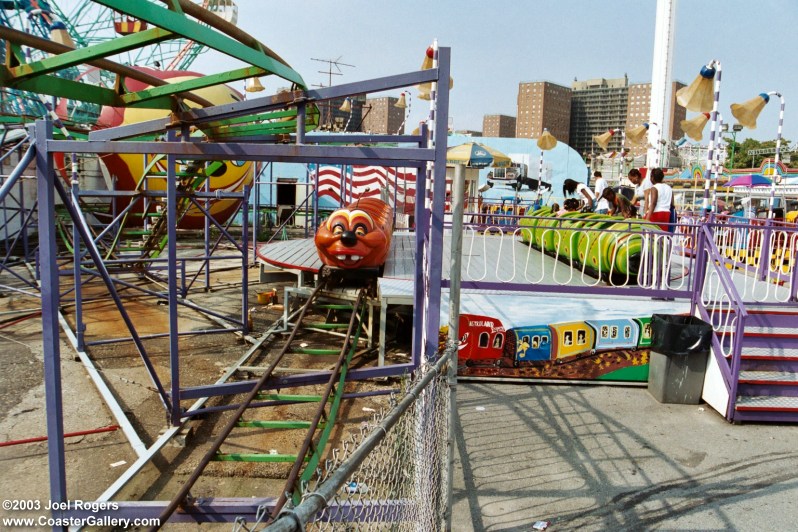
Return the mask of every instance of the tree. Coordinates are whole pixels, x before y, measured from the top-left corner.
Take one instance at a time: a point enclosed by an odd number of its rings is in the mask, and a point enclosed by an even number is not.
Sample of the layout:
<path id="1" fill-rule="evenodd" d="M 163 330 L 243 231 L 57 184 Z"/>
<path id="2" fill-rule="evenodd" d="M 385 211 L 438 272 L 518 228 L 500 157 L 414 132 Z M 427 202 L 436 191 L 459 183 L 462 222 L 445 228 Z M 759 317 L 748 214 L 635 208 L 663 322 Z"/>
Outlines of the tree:
<path id="1" fill-rule="evenodd" d="M 760 141 L 749 138 L 735 144 L 733 137 L 723 137 L 727 144 L 726 149 L 726 154 L 727 168 L 733 169 L 757 168 L 765 158 L 773 158 L 775 155 L 776 140 Z M 749 155 L 749 151 L 768 149 L 774 150 L 769 153 L 754 155 Z M 784 150 L 793 144 L 787 139 L 782 139 L 781 144 L 781 149 Z M 732 168 L 731 164 L 731 154 L 734 145 L 734 164 Z"/>

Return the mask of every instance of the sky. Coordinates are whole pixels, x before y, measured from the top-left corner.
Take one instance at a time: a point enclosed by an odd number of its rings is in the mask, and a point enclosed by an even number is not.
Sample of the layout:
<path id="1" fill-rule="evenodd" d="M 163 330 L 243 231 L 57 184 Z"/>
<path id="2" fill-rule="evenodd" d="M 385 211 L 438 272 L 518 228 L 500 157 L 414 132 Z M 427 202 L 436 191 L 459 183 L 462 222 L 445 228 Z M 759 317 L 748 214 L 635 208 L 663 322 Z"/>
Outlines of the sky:
<path id="1" fill-rule="evenodd" d="M 481 130 L 484 114 L 516 115 L 518 82 L 546 80 L 569 87 L 574 79 L 616 78 L 628 75 L 630 83 L 651 82 L 656 0 L 526 0 L 495 0 L 488 2 L 441 0 L 385 2 L 370 0 L 267 2 L 263 0 L 236 0 L 239 7 L 238 25 L 284 58 L 310 85 L 329 84 L 328 65 L 311 59 L 334 59 L 354 67 L 340 66 L 341 76 L 333 75 L 332 84 L 355 82 L 419 69 L 425 49 L 434 40 L 452 49 L 452 76 L 455 84 L 450 96 L 450 116 L 455 130 Z M 750 99 L 761 92 L 778 91 L 786 98 L 783 138 L 798 142 L 798 73 L 794 52 L 795 31 L 798 26 L 798 2 L 787 0 L 676 0 L 672 78 L 689 84 L 703 65 L 716 58 L 723 66 L 719 108 L 726 121 L 733 121 L 728 105 Z M 757 130 L 745 130 L 737 140 L 752 137 L 762 141 L 776 139 L 779 101 L 775 97 L 760 115 Z M 429 103 L 413 99 L 408 124 L 416 124 L 428 115 Z M 192 67 L 203 72 L 219 71 L 218 60 L 206 53 Z"/>
<path id="2" fill-rule="evenodd" d="M 328 64 L 313 59 L 332 59 L 352 66 L 340 66 L 340 75 L 332 75 L 332 84 L 348 83 L 419 70 L 425 50 L 435 40 L 452 50 L 453 89 L 450 95 L 450 124 L 457 130 L 481 130 L 484 114 L 515 115 L 519 82 L 546 80 L 569 87 L 574 80 L 628 77 L 631 84 L 651 82 L 656 0 L 494 0 L 488 3 L 471 0 L 403 0 L 396 2 L 369 0 L 299 0 L 286 3 L 267 0 L 235 0 L 238 7 L 238 26 L 268 46 L 300 73 L 309 86 L 329 85 Z M 762 92 L 779 91 L 786 99 L 783 138 L 798 142 L 798 76 L 794 48 L 795 32 L 798 27 L 798 2 L 794 0 L 676 0 L 672 79 L 690 84 L 704 64 L 717 59 L 723 67 L 719 109 L 727 122 L 732 122 L 729 104 L 743 102 Z M 760 116 L 757 130 L 744 130 L 737 139 L 773 140 L 777 135 L 779 100 L 773 97 Z M 208 52 L 197 59 L 190 69 L 209 75 L 241 65 L 215 52 Z M 414 127 L 430 113 L 428 102 L 412 98 L 408 123 Z M 287 85 L 285 81 L 262 79 L 269 93 Z M 65 9 L 87 0 L 54 0 Z M 708 141 L 710 127 L 706 128 L 704 142 Z M 380 95 L 399 96 L 399 91 Z"/>

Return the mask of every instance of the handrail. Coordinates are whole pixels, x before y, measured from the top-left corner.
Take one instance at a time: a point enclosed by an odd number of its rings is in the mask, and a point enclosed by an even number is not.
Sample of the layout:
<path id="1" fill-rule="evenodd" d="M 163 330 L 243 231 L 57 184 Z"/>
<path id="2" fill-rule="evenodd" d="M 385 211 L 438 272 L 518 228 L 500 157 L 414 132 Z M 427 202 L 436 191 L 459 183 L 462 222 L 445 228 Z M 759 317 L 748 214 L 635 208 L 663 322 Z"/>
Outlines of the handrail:
<path id="1" fill-rule="evenodd" d="M 717 246 L 709 226 L 705 224 L 700 229 L 699 247 L 696 251 L 705 259 L 706 271 L 703 281 L 696 285 L 695 302 L 701 317 L 710 323 L 715 331 L 726 330 L 729 334 L 728 341 L 720 341 L 717 335 L 712 336 L 712 350 L 719 367 L 729 394 L 728 417 L 733 410 L 736 396 L 741 359 L 742 342 L 746 319 L 748 315 L 742 298 L 737 290 L 726 266 L 726 262 Z M 727 307 L 724 313 L 721 304 Z M 714 296 L 714 300 L 707 299 Z M 725 345 L 729 350 L 724 350 Z"/>

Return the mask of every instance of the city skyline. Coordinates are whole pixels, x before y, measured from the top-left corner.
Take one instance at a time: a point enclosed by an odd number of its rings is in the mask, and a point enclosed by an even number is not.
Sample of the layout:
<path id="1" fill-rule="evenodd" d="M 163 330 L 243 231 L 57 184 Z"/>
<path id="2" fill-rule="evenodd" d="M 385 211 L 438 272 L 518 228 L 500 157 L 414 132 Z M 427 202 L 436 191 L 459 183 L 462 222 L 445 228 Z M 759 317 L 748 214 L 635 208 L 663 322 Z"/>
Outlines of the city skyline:
<path id="1" fill-rule="evenodd" d="M 650 83 L 656 1 L 618 0 L 600 3 L 581 1 L 518 3 L 499 0 L 484 10 L 449 1 L 430 3 L 411 0 L 396 4 L 355 1 L 331 3 L 315 0 L 302 2 L 302 11 L 294 17 L 281 14 L 279 24 L 270 24 L 263 11 L 263 4 L 254 0 L 239 0 L 239 26 L 266 44 L 299 71 L 308 85 L 347 83 L 419 69 L 425 48 L 436 38 L 441 46 L 452 47 L 452 75 L 454 82 L 450 104 L 450 116 L 455 130 L 481 130 L 484 115 L 500 114 L 515 116 L 519 82 L 546 81 L 569 87 L 574 79 L 616 78 L 628 75 L 630 83 Z M 710 0 L 703 2 L 677 2 L 676 9 L 672 80 L 690 83 L 704 64 L 717 58 L 723 66 L 719 109 L 727 122 L 732 120 L 729 106 L 768 91 L 780 91 L 786 99 L 783 137 L 795 142 L 798 138 L 798 99 L 790 90 L 798 85 L 798 75 L 787 62 L 791 30 L 798 26 L 798 10 L 788 0 L 765 0 L 754 6 L 746 0 Z M 745 130 L 740 138 L 775 139 L 778 117 L 778 101 L 770 103 L 762 113 L 757 130 Z M 427 116 L 429 105 L 413 95 L 408 125 L 415 125 Z M 322 73 L 328 66 L 311 58 L 336 59 L 354 67 L 341 66 L 341 75 Z M 199 57 L 193 69 L 204 72 L 216 69 L 211 53 Z M 762 35 L 755 46 L 741 37 Z M 398 92 L 373 94 L 369 97 L 398 96 Z"/>

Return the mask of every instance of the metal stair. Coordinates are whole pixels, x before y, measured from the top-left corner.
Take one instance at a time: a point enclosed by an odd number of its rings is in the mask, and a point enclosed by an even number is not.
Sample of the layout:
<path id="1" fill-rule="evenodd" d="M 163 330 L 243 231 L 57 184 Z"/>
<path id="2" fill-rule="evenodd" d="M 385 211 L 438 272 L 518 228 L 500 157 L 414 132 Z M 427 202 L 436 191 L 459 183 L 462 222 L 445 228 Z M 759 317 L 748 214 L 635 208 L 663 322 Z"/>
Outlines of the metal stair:
<path id="1" fill-rule="evenodd" d="M 747 311 L 748 316 L 742 341 L 740 370 L 738 375 L 737 392 L 732 418 L 733 422 L 769 422 L 798 423 L 798 309 L 792 310 L 782 307 L 776 308 L 752 305 Z"/>

